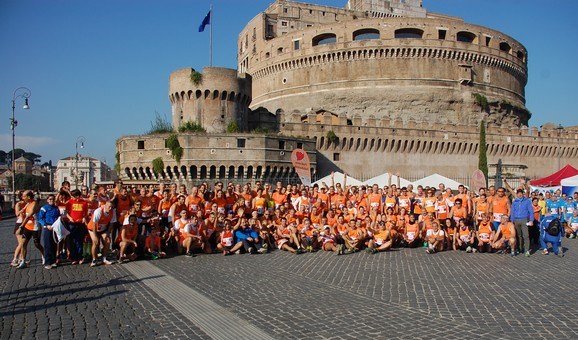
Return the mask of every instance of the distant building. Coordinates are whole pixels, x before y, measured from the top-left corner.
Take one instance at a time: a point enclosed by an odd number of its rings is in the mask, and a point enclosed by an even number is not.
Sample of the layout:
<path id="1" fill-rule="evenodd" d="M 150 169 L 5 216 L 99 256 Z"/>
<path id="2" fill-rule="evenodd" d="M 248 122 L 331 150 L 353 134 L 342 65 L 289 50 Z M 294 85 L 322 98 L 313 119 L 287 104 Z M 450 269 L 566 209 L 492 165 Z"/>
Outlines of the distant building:
<path id="1" fill-rule="evenodd" d="M 14 161 L 15 166 L 14 166 L 16 174 L 32 174 L 33 166 L 33 162 L 26 158 L 22 156 Z"/>
<path id="2" fill-rule="evenodd" d="M 94 158 L 85 156 L 79 156 L 78 159 L 74 156 L 70 156 L 60 160 L 58 160 L 53 185 L 56 189 L 60 188 L 63 181 L 69 181 L 72 188 L 80 187 L 84 185 L 91 187 L 94 183 L 98 182 L 114 180 L 115 176 L 109 166 L 104 162 Z"/>

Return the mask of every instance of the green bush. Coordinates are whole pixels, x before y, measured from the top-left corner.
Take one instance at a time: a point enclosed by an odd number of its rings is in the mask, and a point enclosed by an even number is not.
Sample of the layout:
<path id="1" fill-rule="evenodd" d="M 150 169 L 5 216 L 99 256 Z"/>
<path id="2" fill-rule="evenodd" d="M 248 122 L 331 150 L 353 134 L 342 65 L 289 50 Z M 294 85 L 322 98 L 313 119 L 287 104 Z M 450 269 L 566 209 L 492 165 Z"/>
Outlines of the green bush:
<path id="1" fill-rule="evenodd" d="M 199 72 L 194 70 L 195 69 L 191 69 L 191 73 L 190 78 L 191 82 L 196 86 L 197 86 L 202 83 L 202 77 L 203 79 L 202 73 Z"/>
<path id="2" fill-rule="evenodd" d="M 161 175 L 164 170 L 164 163 L 162 158 L 161 157 L 157 157 L 152 161 L 152 165 L 153 173 L 158 176 L 160 173 Z"/>
<path id="3" fill-rule="evenodd" d="M 230 133 L 236 133 L 240 132 L 240 129 L 236 121 L 231 121 L 227 126 L 227 132 Z"/>
<path id="4" fill-rule="evenodd" d="M 338 140 L 338 138 L 334 131 L 332 130 L 331 130 L 327 132 L 326 137 L 329 142 L 332 143 Z"/>
<path id="5" fill-rule="evenodd" d="M 487 112 L 489 108 L 488 99 L 483 95 L 478 93 L 474 93 L 476 94 L 473 94 L 475 104 L 479 106 L 482 110 Z"/>
<path id="6" fill-rule="evenodd" d="M 151 121 L 151 129 L 146 133 L 149 134 L 153 134 L 168 133 L 173 132 L 173 129 L 166 116 L 166 115 L 162 118 L 158 112 L 154 112 L 156 113 L 155 121 Z"/>
<path id="7" fill-rule="evenodd" d="M 168 138 L 167 138 L 165 143 L 167 148 L 171 150 L 172 156 L 177 162 L 180 162 L 180 160 L 183 154 L 183 149 L 180 145 L 177 134 L 172 133 Z"/>
<path id="8" fill-rule="evenodd" d="M 205 133 L 206 131 L 205 127 L 204 129 L 200 124 L 193 122 L 189 121 L 179 126 L 178 132 L 201 132 Z"/>

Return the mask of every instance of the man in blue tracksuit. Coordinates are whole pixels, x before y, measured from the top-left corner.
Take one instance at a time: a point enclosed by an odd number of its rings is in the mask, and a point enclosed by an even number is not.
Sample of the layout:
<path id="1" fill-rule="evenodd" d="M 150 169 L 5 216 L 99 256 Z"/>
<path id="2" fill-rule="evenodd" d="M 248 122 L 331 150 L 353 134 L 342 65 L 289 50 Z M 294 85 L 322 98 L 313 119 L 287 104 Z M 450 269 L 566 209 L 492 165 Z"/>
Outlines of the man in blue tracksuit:
<path id="1" fill-rule="evenodd" d="M 561 241 L 564 235 L 564 229 L 560 221 L 557 216 L 553 215 L 548 215 L 541 221 L 540 226 L 540 244 L 543 250 L 543 254 L 546 255 L 549 253 L 547 243 L 551 243 L 554 253 L 559 256 L 564 257 Z M 557 234 L 552 231 L 556 230 L 557 227 Z"/>
<path id="2" fill-rule="evenodd" d="M 530 199 L 524 195 L 524 191 L 518 188 L 515 199 L 512 202 L 510 212 L 510 221 L 512 221 L 516 230 L 516 244 L 519 252 L 525 252 L 525 256 L 530 256 L 531 244 L 529 236 L 529 227 L 534 223 L 534 213 L 532 203 Z M 512 249 L 513 253 L 517 249 Z"/>
<path id="3" fill-rule="evenodd" d="M 38 214 L 38 223 L 42 226 L 43 230 L 42 234 L 44 247 L 44 269 L 51 269 L 55 267 L 56 255 L 56 244 L 54 240 L 52 225 L 58 218 L 61 215 L 55 201 L 55 196 L 51 194 L 47 198 L 47 204 L 41 208 Z"/>
<path id="4" fill-rule="evenodd" d="M 250 254 L 260 253 L 264 253 L 268 250 L 261 247 L 261 243 L 259 240 L 259 235 L 256 231 L 252 229 L 248 222 L 246 218 L 241 218 L 239 222 L 239 228 L 235 230 L 235 235 L 236 242 L 242 242 L 244 248 L 246 252 Z"/>

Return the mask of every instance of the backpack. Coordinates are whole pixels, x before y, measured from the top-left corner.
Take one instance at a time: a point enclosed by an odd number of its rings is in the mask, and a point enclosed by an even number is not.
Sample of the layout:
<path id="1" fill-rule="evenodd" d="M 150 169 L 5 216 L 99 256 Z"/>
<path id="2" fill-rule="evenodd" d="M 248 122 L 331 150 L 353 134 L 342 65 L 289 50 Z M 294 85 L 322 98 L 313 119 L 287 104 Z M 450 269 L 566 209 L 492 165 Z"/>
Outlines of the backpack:
<path id="1" fill-rule="evenodd" d="M 554 236 L 559 236 L 560 232 L 560 223 L 559 219 L 556 218 L 551 221 L 546 229 L 546 231 L 549 235 Z"/>

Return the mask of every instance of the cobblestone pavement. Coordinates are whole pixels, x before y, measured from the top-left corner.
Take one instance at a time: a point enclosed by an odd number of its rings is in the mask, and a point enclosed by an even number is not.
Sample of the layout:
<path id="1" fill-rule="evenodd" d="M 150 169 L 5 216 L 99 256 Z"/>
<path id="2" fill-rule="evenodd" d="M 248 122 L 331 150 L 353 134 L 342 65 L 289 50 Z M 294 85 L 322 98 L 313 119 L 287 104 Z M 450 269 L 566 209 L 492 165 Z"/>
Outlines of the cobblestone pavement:
<path id="1" fill-rule="evenodd" d="M 196 325 L 188 310 L 177 311 L 173 298 L 187 299 L 189 289 L 222 309 L 274 338 L 350 339 L 381 338 L 499 338 L 510 339 L 533 338 L 578 338 L 578 297 L 575 286 L 578 263 L 578 240 L 564 240 L 567 255 L 563 258 L 537 253 L 530 257 L 489 254 L 471 254 L 448 252 L 429 255 L 422 249 L 408 249 L 373 255 L 362 253 L 340 256 L 322 252 L 297 256 L 279 251 L 264 255 L 202 255 L 192 258 L 181 256 L 170 259 L 93 268 L 86 266 L 66 266 L 46 272 L 34 258 L 29 269 L 21 270 L 8 269 L 13 243 L 6 223 L 1 222 L 1 278 L 0 313 L 2 319 L 1 338 L 40 338 L 129 337 L 209 337 L 202 329 L 210 329 L 208 325 Z M 154 277 L 161 277 L 178 283 L 181 291 L 173 291 L 173 285 L 155 286 Z M 132 275 L 147 268 L 157 276 Z M 191 309 L 199 308 L 191 298 Z M 219 313 L 212 308 L 205 313 Z M 236 324 L 230 323 L 232 333 Z"/>

